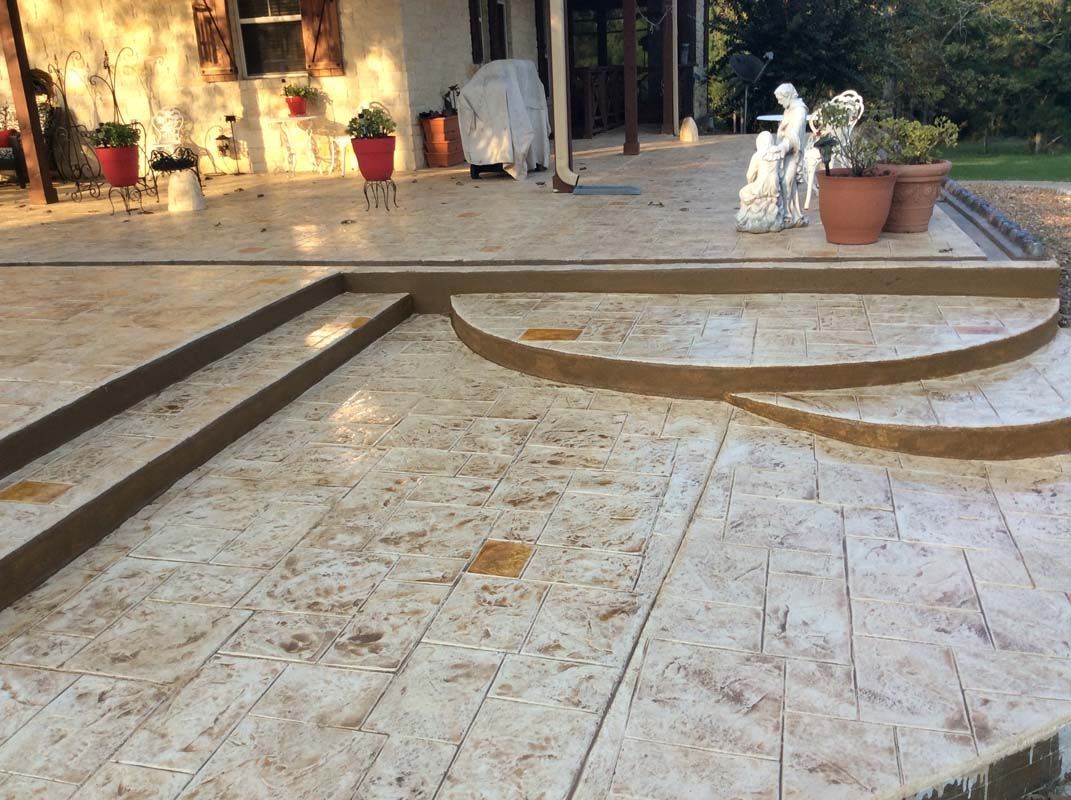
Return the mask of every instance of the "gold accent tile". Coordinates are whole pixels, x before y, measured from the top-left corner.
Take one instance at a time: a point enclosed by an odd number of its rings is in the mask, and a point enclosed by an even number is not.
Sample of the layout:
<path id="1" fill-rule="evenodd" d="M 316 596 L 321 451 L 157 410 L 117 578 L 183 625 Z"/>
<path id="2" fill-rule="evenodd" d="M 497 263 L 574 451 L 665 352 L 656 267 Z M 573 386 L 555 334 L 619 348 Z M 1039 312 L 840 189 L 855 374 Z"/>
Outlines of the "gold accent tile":
<path id="1" fill-rule="evenodd" d="M 582 333 L 582 329 L 558 328 L 529 328 L 521 334 L 520 340 L 525 341 L 575 341 Z"/>
<path id="2" fill-rule="evenodd" d="M 496 540 L 488 540 L 483 546 L 467 572 L 505 577 L 518 577 L 523 570 L 533 550 L 532 546 L 521 543 Z"/>
<path id="3" fill-rule="evenodd" d="M 32 503 L 39 504 L 49 504 L 61 496 L 71 488 L 71 484 L 25 480 L 21 480 L 0 491 L 0 501 Z"/>

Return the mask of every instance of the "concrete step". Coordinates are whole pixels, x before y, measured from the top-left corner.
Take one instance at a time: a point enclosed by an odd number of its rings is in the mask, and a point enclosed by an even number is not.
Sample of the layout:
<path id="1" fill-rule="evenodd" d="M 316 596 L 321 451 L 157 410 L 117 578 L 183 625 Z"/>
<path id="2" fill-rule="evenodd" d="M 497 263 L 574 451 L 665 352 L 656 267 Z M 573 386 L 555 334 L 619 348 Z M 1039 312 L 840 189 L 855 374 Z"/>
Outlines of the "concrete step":
<path id="1" fill-rule="evenodd" d="M 144 279 L 148 285 L 131 294 L 145 300 L 145 305 L 128 307 L 127 312 L 136 319 L 138 314 L 182 314 L 183 309 L 159 301 L 166 296 L 170 282 L 180 286 L 186 281 L 208 282 L 229 297 L 228 309 L 239 309 L 233 317 L 210 306 L 212 300 L 201 293 L 208 308 L 191 309 L 163 333 L 133 325 L 128 328 L 112 329 L 113 341 L 102 346 L 97 339 L 99 316 L 89 315 L 81 330 L 71 320 L 51 325 L 59 345 L 49 363 L 29 362 L 24 365 L 26 379 L 7 382 L 31 394 L 39 405 L 7 425 L 0 425 L 0 478 L 11 473 L 155 393 L 346 290 L 345 279 L 341 274 L 281 276 L 247 279 L 246 284 L 235 286 L 230 275 L 184 275 L 178 271 L 164 279 L 157 273 Z M 117 289 L 102 278 L 101 295 L 82 298 L 86 303 L 120 303 L 113 295 Z M 33 297 L 15 295 L 12 302 L 30 306 L 28 313 L 34 314 Z M 145 340 L 131 341 L 132 331 L 144 330 Z M 34 382 L 50 377 L 46 389 Z"/>
<path id="2" fill-rule="evenodd" d="M 452 320 L 459 337 L 474 351 L 499 364 L 548 379 L 588 386 L 681 398 L 723 399 L 734 393 L 804 391 L 865 386 L 942 377 L 1019 359 L 1046 343 L 1056 333 L 1057 300 L 1050 298 L 844 294 L 619 294 L 543 293 L 462 294 L 452 297 Z"/>
<path id="3" fill-rule="evenodd" d="M 410 296 L 343 293 L 266 333 L 0 479 L 0 609 L 27 592 L 92 545 L 183 476 L 308 389 L 334 369 L 410 315 Z"/>
<path id="4" fill-rule="evenodd" d="M 740 394 L 730 397 L 730 402 L 755 414 L 789 425 L 855 444 L 920 455 L 980 459 L 1012 459 L 1046 456 L 1071 451 L 1071 331 L 1061 329 L 1050 343 L 1026 357 L 998 367 L 974 371 L 950 377 L 849 390 L 797 393 Z"/>

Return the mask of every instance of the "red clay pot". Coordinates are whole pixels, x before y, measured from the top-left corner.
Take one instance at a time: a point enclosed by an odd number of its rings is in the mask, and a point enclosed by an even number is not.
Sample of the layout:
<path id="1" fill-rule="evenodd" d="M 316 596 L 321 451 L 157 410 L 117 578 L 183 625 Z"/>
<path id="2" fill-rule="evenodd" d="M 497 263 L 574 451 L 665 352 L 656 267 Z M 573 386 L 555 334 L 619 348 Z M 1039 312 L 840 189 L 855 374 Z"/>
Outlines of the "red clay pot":
<path id="1" fill-rule="evenodd" d="M 382 181 L 390 179 L 393 173 L 394 165 L 394 156 L 396 140 L 394 136 L 375 138 L 352 138 L 351 142 L 357 159 L 360 172 L 366 181 Z"/>
<path id="2" fill-rule="evenodd" d="M 135 185 L 139 179 L 139 149 L 136 145 L 126 147 L 96 147 L 95 151 L 105 178 L 113 187 L 126 187 Z"/>
<path id="3" fill-rule="evenodd" d="M 820 167 L 818 174 L 820 216 L 828 243 L 851 245 L 871 244 L 877 241 L 888 216 L 897 177 L 890 173 L 867 177 L 853 177 L 848 169 L 833 169 L 828 177 Z"/>
<path id="4" fill-rule="evenodd" d="M 284 97 L 289 110 L 289 116 L 294 117 L 306 116 L 307 111 L 307 98 L 294 96 Z"/>
<path id="5" fill-rule="evenodd" d="M 6 129 L 4 130 L 0 130 L 0 148 L 12 147 L 11 141 L 12 137 L 18 132 L 13 129 Z"/>
<path id="6" fill-rule="evenodd" d="M 919 165 L 904 165 L 880 164 L 878 169 L 887 169 L 897 177 L 889 215 L 884 226 L 884 231 L 902 233 L 917 233 L 927 231 L 930 220 L 942 186 L 951 168 L 951 161 L 943 160 L 933 164 Z"/>

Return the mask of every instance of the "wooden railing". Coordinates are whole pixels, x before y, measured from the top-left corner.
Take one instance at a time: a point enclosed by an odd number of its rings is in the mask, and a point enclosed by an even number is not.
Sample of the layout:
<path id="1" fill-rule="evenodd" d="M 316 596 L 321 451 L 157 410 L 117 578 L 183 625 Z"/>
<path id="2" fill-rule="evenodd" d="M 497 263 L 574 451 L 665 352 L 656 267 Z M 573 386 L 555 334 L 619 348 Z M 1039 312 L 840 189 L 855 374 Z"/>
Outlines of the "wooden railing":
<path id="1" fill-rule="evenodd" d="M 586 139 L 607 130 L 624 124 L 624 94 L 623 87 L 624 75 L 623 66 L 574 67 L 572 71 L 572 96 L 574 136 Z"/>

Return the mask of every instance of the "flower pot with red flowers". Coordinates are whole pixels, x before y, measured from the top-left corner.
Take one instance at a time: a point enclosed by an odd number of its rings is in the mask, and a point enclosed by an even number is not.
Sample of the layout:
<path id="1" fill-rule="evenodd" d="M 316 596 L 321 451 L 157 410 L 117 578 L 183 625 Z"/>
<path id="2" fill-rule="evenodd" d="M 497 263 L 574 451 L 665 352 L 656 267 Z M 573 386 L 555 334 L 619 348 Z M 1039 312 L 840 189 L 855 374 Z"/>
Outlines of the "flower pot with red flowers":
<path id="1" fill-rule="evenodd" d="M 390 114 L 382 105 L 373 104 L 360 111 L 358 115 L 350 120 L 347 126 L 360 171 L 366 181 L 385 181 L 391 178 L 394 168 L 395 137 L 396 125 Z"/>
<path id="2" fill-rule="evenodd" d="M 138 141 L 141 134 L 136 126 L 118 122 L 102 123 L 102 124 L 89 133 L 89 142 L 93 146 L 105 178 L 113 187 L 119 188 L 132 186 L 138 183 L 140 176 L 140 163 Z"/>
<path id="3" fill-rule="evenodd" d="M 283 91 L 290 117 L 299 117 L 307 115 L 309 100 L 322 96 L 322 92 L 318 88 L 301 84 L 285 83 Z"/>
<path id="4" fill-rule="evenodd" d="M 827 241 L 834 244 L 851 245 L 871 244 L 878 240 L 889 211 L 896 179 L 888 170 L 877 167 L 877 146 L 867 133 L 852 128 L 849 108 L 830 101 L 817 110 L 825 133 L 815 144 L 822 156 L 824 167 L 818 174 L 820 216 Z M 830 163 L 835 156 L 845 167 L 831 170 Z"/>
<path id="5" fill-rule="evenodd" d="M 959 127 L 946 117 L 939 117 L 930 125 L 902 118 L 890 117 L 877 122 L 877 142 L 884 155 L 884 162 L 878 165 L 897 176 L 889 215 L 884 226 L 884 231 L 900 233 L 917 233 L 926 232 L 942 186 L 951 168 L 951 161 L 936 158 L 936 152 L 940 149 L 954 147 L 958 142 Z"/>

